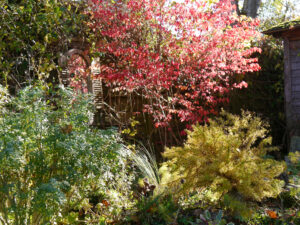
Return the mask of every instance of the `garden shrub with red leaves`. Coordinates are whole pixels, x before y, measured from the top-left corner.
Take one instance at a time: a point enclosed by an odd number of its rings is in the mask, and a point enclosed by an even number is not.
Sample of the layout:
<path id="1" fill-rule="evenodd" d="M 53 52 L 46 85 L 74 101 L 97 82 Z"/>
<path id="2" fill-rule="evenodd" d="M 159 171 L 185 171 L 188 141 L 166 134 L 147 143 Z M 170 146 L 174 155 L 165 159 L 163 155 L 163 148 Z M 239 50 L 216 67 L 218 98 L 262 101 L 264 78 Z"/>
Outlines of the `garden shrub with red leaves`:
<path id="1" fill-rule="evenodd" d="M 144 111 L 153 115 L 155 127 L 167 126 L 174 117 L 179 118 L 181 122 L 193 123 L 206 121 L 210 116 L 218 113 L 218 106 L 228 102 L 227 93 L 234 89 L 247 87 L 246 83 L 237 77 L 237 75 L 260 70 L 256 58 L 250 57 L 253 53 L 262 51 L 258 48 L 251 46 L 251 42 L 257 39 L 259 34 L 256 29 L 258 21 L 243 17 L 238 17 L 235 12 L 235 7 L 230 0 L 222 0 L 211 3 L 203 0 L 186 0 L 182 3 L 159 0 L 125 0 L 117 1 L 91 0 L 90 7 L 93 20 L 90 26 L 98 40 L 93 50 L 94 54 L 100 58 L 101 72 L 99 76 L 106 79 L 108 85 L 118 84 L 120 89 L 130 92 L 135 92 L 148 100 L 144 107 Z"/>

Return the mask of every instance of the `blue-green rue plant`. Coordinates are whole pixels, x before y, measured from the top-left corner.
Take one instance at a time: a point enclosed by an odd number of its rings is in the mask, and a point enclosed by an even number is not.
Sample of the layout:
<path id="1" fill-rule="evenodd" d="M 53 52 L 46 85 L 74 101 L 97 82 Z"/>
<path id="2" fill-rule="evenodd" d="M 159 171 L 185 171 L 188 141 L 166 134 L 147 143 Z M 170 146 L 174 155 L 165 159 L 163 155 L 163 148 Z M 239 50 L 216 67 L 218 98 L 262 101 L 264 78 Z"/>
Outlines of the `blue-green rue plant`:
<path id="1" fill-rule="evenodd" d="M 118 182 L 122 182 L 123 190 L 131 182 L 126 172 L 126 149 L 122 144 L 117 132 L 111 129 L 105 130 L 92 129 L 88 124 L 92 115 L 93 105 L 89 96 L 72 92 L 72 90 L 61 88 L 52 89 L 44 86 L 32 86 L 26 88 L 19 93 L 17 97 L 9 98 L 2 102 L 0 116 L 0 224 L 48 224 L 58 222 L 70 224 L 75 224 L 78 219 L 84 220 L 87 225 L 89 220 L 100 220 L 101 210 L 101 198 L 106 198 L 108 193 L 119 194 L 115 191 Z M 98 196 L 100 203 L 96 206 L 91 204 L 89 196 Z M 125 193 L 119 199 L 123 200 Z"/>

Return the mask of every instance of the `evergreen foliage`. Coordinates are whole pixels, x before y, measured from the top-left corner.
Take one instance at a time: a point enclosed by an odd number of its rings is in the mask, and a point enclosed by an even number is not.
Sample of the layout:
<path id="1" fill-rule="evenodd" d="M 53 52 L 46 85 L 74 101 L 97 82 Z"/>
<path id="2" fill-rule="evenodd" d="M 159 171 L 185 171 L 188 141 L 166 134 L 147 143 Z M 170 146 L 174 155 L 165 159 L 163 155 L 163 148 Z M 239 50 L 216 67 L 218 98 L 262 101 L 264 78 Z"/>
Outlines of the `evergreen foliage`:
<path id="1" fill-rule="evenodd" d="M 126 159 L 129 153 L 123 145 L 117 132 L 111 129 L 105 130 L 90 129 L 89 119 L 92 114 L 92 101 L 87 95 L 78 94 L 75 96 L 71 90 L 60 88 L 56 91 L 51 88 L 40 86 L 34 87 L 30 86 L 21 91 L 19 95 L 4 105 L 8 109 L 0 114 L 0 224 L 77 224 L 79 219 L 86 224 L 96 219 L 99 221 L 106 212 L 106 208 L 100 203 L 110 204 L 110 214 L 116 217 L 127 203 L 126 199 L 132 179 L 128 174 Z"/>
<path id="2" fill-rule="evenodd" d="M 285 163 L 276 161 L 265 156 L 268 151 L 277 150 L 273 147 L 270 147 L 271 139 L 268 135 L 267 125 L 259 118 L 248 112 L 242 112 L 242 117 L 227 113 L 223 111 L 220 117 L 203 126 L 197 125 L 193 126 L 193 131 L 188 131 L 188 137 L 186 142 L 183 147 L 174 147 L 165 149 L 164 156 L 169 160 L 164 162 L 160 170 L 162 174 L 162 184 L 175 188 L 182 193 L 186 193 L 203 188 L 209 191 L 212 200 L 222 200 L 225 194 L 232 194 L 241 196 L 244 199 L 259 201 L 266 197 L 275 197 L 281 192 L 283 182 L 275 178 L 285 170 Z"/>

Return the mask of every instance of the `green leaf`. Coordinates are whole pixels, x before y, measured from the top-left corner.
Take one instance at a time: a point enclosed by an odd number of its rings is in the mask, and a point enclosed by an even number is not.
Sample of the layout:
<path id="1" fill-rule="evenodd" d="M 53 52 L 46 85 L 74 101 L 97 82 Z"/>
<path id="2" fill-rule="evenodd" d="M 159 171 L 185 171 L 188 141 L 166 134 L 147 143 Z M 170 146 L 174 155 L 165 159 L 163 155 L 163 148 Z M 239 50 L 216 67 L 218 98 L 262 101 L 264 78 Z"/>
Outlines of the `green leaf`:
<path id="1" fill-rule="evenodd" d="M 221 222 L 223 215 L 223 211 L 221 210 L 220 209 L 216 217 L 216 220 L 219 224 Z"/>
<path id="2" fill-rule="evenodd" d="M 211 215 L 209 211 L 207 210 L 205 210 L 204 214 L 206 219 L 209 220 L 211 219 Z"/>

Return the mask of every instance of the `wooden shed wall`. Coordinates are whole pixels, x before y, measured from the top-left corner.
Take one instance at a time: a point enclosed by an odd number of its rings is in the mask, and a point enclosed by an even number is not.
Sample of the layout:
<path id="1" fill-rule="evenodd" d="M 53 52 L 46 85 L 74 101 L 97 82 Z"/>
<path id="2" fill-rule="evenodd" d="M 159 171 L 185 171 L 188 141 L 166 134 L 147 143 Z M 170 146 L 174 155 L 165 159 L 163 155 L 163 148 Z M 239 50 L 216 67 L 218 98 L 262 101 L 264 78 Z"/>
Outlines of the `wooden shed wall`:
<path id="1" fill-rule="evenodd" d="M 300 40 L 287 40 L 286 38 L 285 43 L 285 94 L 286 108 L 287 124 L 290 134 L 295 135 L 300 135 Z"/>
<path id="2" fill-rule="evenodd" d="M 290 54 L 291 74 L 292 80 L 291 78 L 292 84 L 292 88 L 293 104 L 299 106 L 300 108 L 300 55 L 299 57 L 300 51 L 300 40 L 298 41 L 290 41 Z M 300 114 L 300 111 L 296 111 L 299 112 Z"/>

